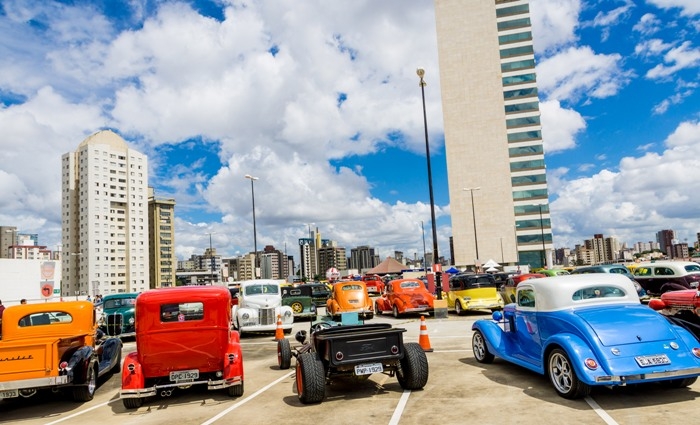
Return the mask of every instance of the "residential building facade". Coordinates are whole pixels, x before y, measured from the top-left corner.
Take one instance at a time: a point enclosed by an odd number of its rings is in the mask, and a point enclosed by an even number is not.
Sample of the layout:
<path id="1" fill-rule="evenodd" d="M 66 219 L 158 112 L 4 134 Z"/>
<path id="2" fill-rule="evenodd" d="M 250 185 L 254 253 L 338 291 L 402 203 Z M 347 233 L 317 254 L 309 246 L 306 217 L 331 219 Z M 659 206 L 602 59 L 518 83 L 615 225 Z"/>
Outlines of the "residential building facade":
<path id="1" fill-rule="evenodd" d="M 146 155 L 128 147 L 127 143 L 117 134 L 107 129 L 93 134 L 80 143 L 76 151 L 64 154 L 62 158 L 62 281 L 61 289 L 62 295 L 102 295 L 125 292 L 143 292 L 150 286 L 148 239 L 148 160 Z"/>
<path id="2" fill-rule="evenodd" d="M 177 259 L 175 253 L 174 216 L 175 199 L 170 199 L 156 198 L 154 189 L 149 187 L 148 207 L 149 219 L 149 262 L 150 288 L 155 288 L 175 286 L 176 276 Z"/>
<path id="3" fill-rule="evenodd" d="M 453 237 L 451 248 L 454 264 L 458 266 L 480 265 L 491 259 L 502 259 L 504 265 L 529 264 L 532 268 L 551 266 L 553 249 L 546 174 L 529 7 L 528 0 L 435 0 L 440 78 Z M 434 71 L 426 70 L 425 79 L 428 85 L 439 78 Z"/>

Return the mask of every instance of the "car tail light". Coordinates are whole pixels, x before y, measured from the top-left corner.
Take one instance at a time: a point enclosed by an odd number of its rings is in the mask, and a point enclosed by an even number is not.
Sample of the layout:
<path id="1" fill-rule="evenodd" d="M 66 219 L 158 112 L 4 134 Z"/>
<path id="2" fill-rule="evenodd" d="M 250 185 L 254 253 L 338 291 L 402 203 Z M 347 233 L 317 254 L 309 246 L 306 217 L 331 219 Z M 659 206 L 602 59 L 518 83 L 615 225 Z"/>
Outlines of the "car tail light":
<path id="1" fill-rule="evenodd" d="M 591 370 L 594 370 L 598 368 L 598 364 L 597 363 L 594 359 L 590 358 L 588 358 L 584 360 L 584 363 L 587 368 Z"/>
<path id="2" fill-rule="evenodd" d="M 67 367 L 69 362 L 63 361 L 59 363 L 59 369 L 61 370 L 65 370 Z"/>
<path id="3" fill-rule="evenodd" d="M 391 350 L 391 353 L 394 354 L 394 355 L 399 353 L 399 347 L 395 345 L 393 345 L 390 350 Z"/>
<path id="4" fill-rule="evenodd" d="M 340 361 L 344 358 L 344 354 L 343 353 L 339 351 L 340 352 L 337 352 L 335 356 L 336 360 Z"/>
<path id="5" fill-rule="evenodd" d="M 229 354 L 228 357 L 229 363 L 234 363 L 236 360 L 236 356 L 237 358 L 236 354 Z"/>
<path id="6" fill-rule="evenodd" d="M 700 348 L 696 347 L 692 349 L 692 354 L 699 358 L 700 358 Z"/>
<path id="7" fill-rule="evenodd" d="M 127 368 L 131 374 L 134 374 L 135 372 L 135 365 L 133 363 L 129 363 L 131 364 L 128 364 Z"/>

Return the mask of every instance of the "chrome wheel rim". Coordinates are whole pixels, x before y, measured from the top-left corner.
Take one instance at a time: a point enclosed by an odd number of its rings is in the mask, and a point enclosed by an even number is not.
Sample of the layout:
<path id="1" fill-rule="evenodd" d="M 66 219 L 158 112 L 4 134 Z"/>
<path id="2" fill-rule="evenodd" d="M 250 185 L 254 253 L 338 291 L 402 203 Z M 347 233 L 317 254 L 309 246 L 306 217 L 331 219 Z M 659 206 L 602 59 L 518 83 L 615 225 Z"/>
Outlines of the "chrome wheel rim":
<path id="1" fill-rule="evenodd" d="M 570 392 L 573 385 L 573 373 L 574 373 L 568 360 L 562 353 L 555 353 L 550 356 L 549 367 L 550 377 L 553 384 L 560 393 L 566 393 Z"/>
<path id="2" fill-rule="evenodd" d="M 479 360 L 484 359 L 486 350 L 485 342 L 482 335 L 478 332 L 473 335 L 473 350 L 475 357 Z"/>

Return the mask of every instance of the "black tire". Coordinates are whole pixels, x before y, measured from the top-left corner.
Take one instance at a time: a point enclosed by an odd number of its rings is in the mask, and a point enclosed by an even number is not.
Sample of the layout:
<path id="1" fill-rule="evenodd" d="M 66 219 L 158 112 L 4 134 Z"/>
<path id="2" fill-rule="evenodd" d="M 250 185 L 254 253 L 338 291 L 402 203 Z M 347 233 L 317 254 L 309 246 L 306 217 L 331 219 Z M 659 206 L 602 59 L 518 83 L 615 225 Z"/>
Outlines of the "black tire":
<path id="1" fill-rule="evenodd" d="M 290 368 L 291 363 L 292 353 L 289 340 L 285 339 L 279 339 L 277 345 L 277 349 L 278 365 L 281 370 L 285 370 Z"/>
<path id="2" fill-rule="evenodd" d="M 455 313 L 459 316 L 461 316 L 463 314 L 463 310 L 461 305 L 459 301 L 457 299 L 455 302 Z"/>
<path id="3" fill-rule="evenodd" d="M 122 400 L 123 404 L 126 409 L 136 409 L 142 406 L 143 402 L 143 398 L 123 398 Z"/>
<path id="4" fill-rule="evenodd" d="M 547 361 L 547 373 L 554 388 L 561 397 L 568 399 L 577 399 L 582 398 L 590 394 L 591 387 L 579 380 L 569 358 L 564 350 L 557 348 L 550 352 Z"/>
<path id="5" fill-rule="evenodd" d="M 472 348 L 473 354 L 477 362 L 487 364 L 492 363 L 495 357 L 488 349 L 484 336 L 481 331 L 475 329 L 472 339 Z"/>
<path id="6" fill-rule="evenodd" d="M 377 301 L 375 301 L 374 306 L 375 314 L 378 315 L 382 315 L 383 313 L 381 309 L 380 310 L 379 305 Z"/>
<path id="7" fill-rule="evenodd" d="M 97 375 L 94 362 L 91 362 L 86 372 L 86 378 L 84 383 L 73 388 L 72 394 L 73 396 L 73 400 L 77 402 L 85 402 L 90 401 L 93 399 L 97 384 Z"/>
<path id="8" fill-rule="evenodd" d="M 292 328 L 286 328 L 288 329 L 283 329 L 283 334 L 291 334 L 292 330 Z"/>
<path id="9" fill-rule="evenodd" d="M 240 397 L 243 395 L 244 391 L 244 385 L 242 380 L 240 384 L 241 385 L 238 385 L 227 387 L 227 395 L 230 397 Z"/>
<path id="10" fill-rule="evenodd" d="M 400 369 L 397 374 L 397 378 L 399 383 L 403 389 L 413 390 L 422 389 L 427 383 L 429 371 L 427 356 L 421 346 L 417 343 L 404 343 L 404 356 L 400 361 Z"/>
<path id="11" fill-rule="evenodd" d="M 668 388 L 682 388 L 687 387 L 693 384 L 697 381 L 697 377 L 691 377 L 689 378 L 682 378 L 669 380 L 660 382 L 662 385 Z"/>
<path id="12" fill-rule="evenodd" d="M 114 365 L 110 371 L 110 373 L 115 374 L 117 374 L 121 372 L 122 357 L 121 350 L 120 350 L 116 360 L 116 364 Z"/>
<path id="13" fill-rule="evenodd" d="M 296 377 L 297 393 L 299 400 L 304 404 L 318 403 L 322 401 L 325 396 L 325 375 L 323 365 L 317 353 L 313 352 L 301 353 L 297 358 Z"/>
<path id="14" fill-rule="evenodd" d="M 398 308 L 394 304 L 392 308 L 392 313 L 394 318 L 399 318 L 400 314 L 399 316 Z"/>

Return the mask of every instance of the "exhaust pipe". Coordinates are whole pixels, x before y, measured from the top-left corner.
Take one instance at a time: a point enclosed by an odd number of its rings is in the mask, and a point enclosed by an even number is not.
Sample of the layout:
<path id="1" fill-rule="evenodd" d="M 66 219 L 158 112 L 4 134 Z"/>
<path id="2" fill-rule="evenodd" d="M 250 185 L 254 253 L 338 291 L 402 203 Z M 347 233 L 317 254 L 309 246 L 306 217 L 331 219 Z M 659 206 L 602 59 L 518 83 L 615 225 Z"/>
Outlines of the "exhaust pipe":
<path id="1" fill-rule="evenodd" d="M 171 396 L 172 392 L 172 390 L 164 390 L 160 392 L 161 397 L 167 397 Z"/>

